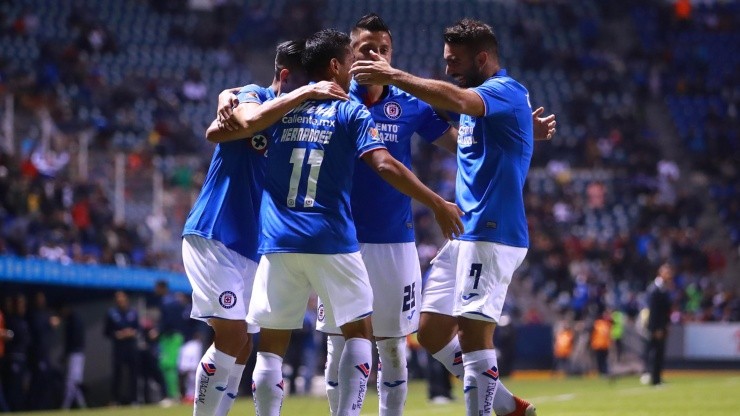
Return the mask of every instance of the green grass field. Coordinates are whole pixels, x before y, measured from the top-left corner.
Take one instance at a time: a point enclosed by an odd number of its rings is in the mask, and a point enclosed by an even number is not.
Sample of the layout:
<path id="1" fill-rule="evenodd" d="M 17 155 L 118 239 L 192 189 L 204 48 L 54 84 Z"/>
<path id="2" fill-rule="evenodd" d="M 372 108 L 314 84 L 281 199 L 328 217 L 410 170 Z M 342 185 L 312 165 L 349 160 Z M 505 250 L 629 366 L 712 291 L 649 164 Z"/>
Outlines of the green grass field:
<path id="1" fill-rule="evenodd" d="M 667 384 L 655 388 L 641 385 L 635 376 L 612 380 L 592 378 L 562 379 L 541 379 L 520 377 L 504 381 L 509 389 L 521 396 L 530 399 L 537 405 L 539 416 L 625 416 L 740 415 L 740 372 L 669 372 L 666 377 Z M 426 384 L 417 382 L 411 384 L 405 416 L 464 415 L 465 411 L 461 391 L 457 395 L 457 401 L 446 405 L 436 405 L 426 402 Z M 105 408 L 66 412 L 38 412 L 25 414 L 37 416 L 55 415 L 106 416 L 129 415 L 154 416 L 185 415 L 192 413 L 190 407 L 182 405 L 164 409 L 156 406 Z M 328 404 L 320 398 L 290 397 L 285 401 L 282 415 L 312 416 L 328 415 Z M 238 400 L 231 415 L 255 415 L 251 400 L 243 398 Z M 377 397 L 372 389 L 368 394 L 362 415 L 377 415 Z"/>

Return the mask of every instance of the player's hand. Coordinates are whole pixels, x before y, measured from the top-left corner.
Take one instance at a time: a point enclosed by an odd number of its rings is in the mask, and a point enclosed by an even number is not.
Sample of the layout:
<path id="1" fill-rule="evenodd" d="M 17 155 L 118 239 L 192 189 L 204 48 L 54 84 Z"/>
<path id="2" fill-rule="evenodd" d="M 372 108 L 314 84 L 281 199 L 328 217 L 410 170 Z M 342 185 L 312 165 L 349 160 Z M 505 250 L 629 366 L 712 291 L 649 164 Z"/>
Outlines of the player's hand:
<path id="1" fill-rule="evenodd" d="M 546 117 L 538 117 L 544 113 L 544 107 L 539 107 L 532 113 L 533 121 L 533 134 L 535 140 L 551 140 L 556 131 L 556 118 L 554 114 L 552 114 Z"/>
<path id="2" fill-rule="evenodd" d="M 375 85 L 386 85 L 390 84 L 394 73 L 397 70 L 390 66 L 388 62 L 381 56 L 374 51 L 370 51 L 371 60 L 360 60 L 355 62 L 351 67 L 350 72 L 354 77 L 355 80 L 360 84 L 366 85 L 370 84 Z"/>
<path id="3" fill-rule="evenodd" d="M 233 110 L 239 103 L 237 96 L 228 90 L 226 90 L 219 94 L 218 101 L 217 117 L 218 126 L 229 131 L 234 131 L 238 129 L 239 125 L 233 114 Z"/>
<path id="4" fill-rule="evenodd" d="M 309 99 L 319 100 L 330 99 L 349 100 L 349 96 L 345 90 L 335 82 L 329 81 L 321 81 L 307 86 L 309 89 Z"/>
<path id="5" fill-rule="evenodd" d="M 464 231 L 464 227 L 460 218 L 463 214 L 462 210 L 454 203 L 445 201 L 443 203 L 433 208 L 435 218 L 440 228 L 445 239 L 451 240 L 456 236 L 461 235 Z"/>

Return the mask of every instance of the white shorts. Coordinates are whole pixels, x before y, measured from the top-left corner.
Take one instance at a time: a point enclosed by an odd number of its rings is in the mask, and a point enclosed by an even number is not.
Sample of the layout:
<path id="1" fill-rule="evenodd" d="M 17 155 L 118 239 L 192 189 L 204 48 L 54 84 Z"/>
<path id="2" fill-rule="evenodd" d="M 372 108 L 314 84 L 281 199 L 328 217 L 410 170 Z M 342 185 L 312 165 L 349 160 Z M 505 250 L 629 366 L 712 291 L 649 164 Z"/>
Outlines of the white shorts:
<path id="1" fill-rule="evenodd" d="M 421 273 L 417 250 L 414 242 L 389 244 L 361 244 L 360 251 L 363 261 L 366 266 L 373 295 L 373 314 L 372 318 L 373 336 L 378 337 L 402 337 L 417 331 L 419 322 L 419 311 L 421 296 Z M 325 319 L 324 322 L 318 321 L 316 326 L 317 330 L 331 334 L 341 334 L 339 328 L 328 324 Z M 321 309 L 321 297 L 318 304 Z"/>
<path id="2" fill-rule="evenodd" d="M 423 294 L 422 312 L 431 312 L 453 316 L 461 316 L 471 319 L 488 321 L 496 323 L 500 318 L 507 290 L 514 272 L 525 259 L 527 248 L 514 247 L 491 242 L 454 240 L 447 243 L 431 263 L 432 265 Z"/>
<path id="3" fill-rule="evenodd" d="M 312 289 L 322 298 L 329 300 L 319 312 L 318 321 L 325 321 L 337 327 L 372 314 L 372 292 L 368 279 L 367 273 L 359 252 L 354 253 L 325 255 L 298 253 L 274 253 L 263 255 L 259 264 L 255 279 L 255 287 L 247 320 L 248 323 L 271 329 L 295 329 L 302 328 L 308 300 Z"/>
<path id="4" fill-rule="evenodd" d="M 257 263 L 228 248 L 219 241 L 208 239 L 195 235 L 187 235 L 183 237 L 182 254 L 185 271 L 193 290 L 192 297 L 193 302 L 191 314 L 191 318 L 206 321 L 210 318 L 216 318 L 232 320 L 243 320 L 247 317 Z M 259 328 L 249 325 L 247 330 L 251 333 L 259 332 Z"/>

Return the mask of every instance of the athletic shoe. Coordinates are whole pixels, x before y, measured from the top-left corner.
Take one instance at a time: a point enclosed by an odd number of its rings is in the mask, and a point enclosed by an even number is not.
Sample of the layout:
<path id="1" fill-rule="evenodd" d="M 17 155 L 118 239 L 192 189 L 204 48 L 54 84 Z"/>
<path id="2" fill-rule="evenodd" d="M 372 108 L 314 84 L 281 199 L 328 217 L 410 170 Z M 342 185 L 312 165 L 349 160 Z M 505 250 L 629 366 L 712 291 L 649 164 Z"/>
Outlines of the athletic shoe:
<path id="1" fill-rule="evenodd" d="M 536 410 L 535 406 L 528 402 L 518 397 L 514 396 L 515 403 L 517 408 L 512 412 L 504 416 L 536 416 Z"/>

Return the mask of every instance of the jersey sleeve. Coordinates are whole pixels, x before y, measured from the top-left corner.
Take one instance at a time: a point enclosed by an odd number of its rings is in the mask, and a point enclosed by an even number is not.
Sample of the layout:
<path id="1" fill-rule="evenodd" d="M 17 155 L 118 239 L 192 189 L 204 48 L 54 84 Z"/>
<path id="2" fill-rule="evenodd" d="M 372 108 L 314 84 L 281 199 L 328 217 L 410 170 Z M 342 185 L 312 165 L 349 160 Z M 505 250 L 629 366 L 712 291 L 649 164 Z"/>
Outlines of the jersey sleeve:
<path id="1" fill-rule="evenodd" d="M 241 88 L 237 94 L 237 98 L 240 103 L 249 103 L 262 104 L 264 100 L 262 99 L 261 95 L 262 87 L 255 84 L 251 84 L 245 86 Z"/>
<path id="2" fill-rule="evenodd" d="M 418 129 L 416 131 L 425 141 L 432 143 L 440 137 L 450 128 L 450 124 L 446 121 L 427 103 L 420 101 L 419 100 L 420 120 Z"/>
<path id="3" fill-rule="evenodd" d="M 485 108 L 485 116 L 489 116 L 505 112 L 511 110 L 512 107 L 510 99 L 506 93 L 504 84 L 494 79 L 489 79 L 481 85 L 471 89 L 475 92 L 482 98 Z"/>
<path id="4" fill-rule="evenodd" d="M 348 124 L 350 137 L 356 138 L 356 157 L 358 158 L 369 151 L 386 147 L 380 137 L 374 121 L 370 113 L 364 105 L 356 105 L 351 110 L 349 114 Z"/>

